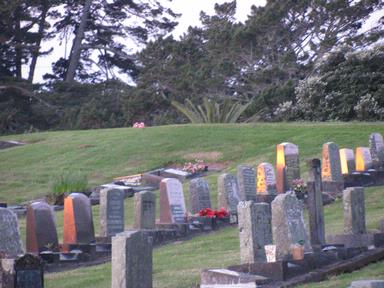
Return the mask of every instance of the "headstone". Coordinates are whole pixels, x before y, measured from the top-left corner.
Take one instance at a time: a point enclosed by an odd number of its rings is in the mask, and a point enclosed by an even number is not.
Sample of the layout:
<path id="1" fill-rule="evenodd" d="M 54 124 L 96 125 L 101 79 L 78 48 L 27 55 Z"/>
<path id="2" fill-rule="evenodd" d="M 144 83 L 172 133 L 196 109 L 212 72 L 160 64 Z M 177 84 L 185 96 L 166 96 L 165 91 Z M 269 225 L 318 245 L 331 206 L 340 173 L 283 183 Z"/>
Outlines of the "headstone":
<path id="1" fill-rule="evenodd" d="M 181 224 L 186 223 L 186 210 L 184 197 L 182 185 L 180 181 L 176 179 L 172 178 L 166 178 L 161 181 L 160 186 L 160 223 L 169 224 Z"/>
<path id="2" fill-rule="evenodd" d="M 27 252 L 32 253 L 39 253 L 45 251 L 59 252 L 58 238 L 55 221 L 55 217 L 53 209 L 50 205 L 44 202 L 35 202 L 28 206 L 27 211 L 26 222 L 26 248 Z"/>
<path id="3" fill-rule="evenodd" d="M 302 205 L 292 192 L 289 193 L 281 194 L 276 197 L 272 203 L 272 229 L 273 241 L 276 246 L 277 259 L 280 260 L 286 258 L 290 253 L 291 245 L 299 243 L 304 243 L 304 247 L 306 251 L 311 251 L 308 235 L 305 227 L 303 213 L 303 209 Z"/>
<path id="4" fill-rule="evenodd" d="M 355 155 L 356 157 L 356 171 L 361 172 L 363 172 L 373 168 L 372 158 L 371 156 L 370 149 L 366 147 L 358 147 L 357 146 Z"/>
<path id="5" fill-rule="evenodd" d="M 202 209 L 207 208 L 211 208 L 210 192 L 208 183 L 205 179 L 201 178 L 195 178 L 190 181 L 189 190 L 189 194 L 190 212 L 193 214 L 199 213 Z"/>
<path id="6" fill-rule="evenodd" d="M 347 288 L 384 288 L 384 280 L 360 280 L 356 281 L 353 281 L 349 287 Z"/>
<path id="7" fill-rule="evenodd" d="M 0 253 L 5 254 L 7 258 L 14 258 L 19 255 L 24 253 L 23 250 L 21 241 L 20 237 L 19 228 L 17 217 L 12 211 L 6 208 L 0 208 Z"/>
<path id="8" fill-rule="evenodd" d="M 271 163 L 262 163 L 258 165 L 257 170 L 257 194 L 261 194 L 274 195 L 276 194 L 276 180 L 274 168 Z"/>
<path id="9" fill-rule="evenodd" d="M 356 165 L 355 160 L 355 155 L 353 150 L 351 149 L 344 148 L 339 150 L 340 157 L 341 171 L 343 175 L 345 175 L 352 174 L 355 170 Z"/>
<path id="10" fill-rule="evenodd" d="M 237 213 L 237 206 L 240 200 L 240 198 L 237 180 L 235 176 L 226 172 L 218 177 L 218 205 L 220 208 L 224 208 L 229 212 L 235 214 Z"/>
<path id="11" fill-rule="evenodd" d="M 90 201 L 86 195 L 79 193 L 72 193 L 66 197 L 64 201 L 63 241 L 64 244 L 89 244 L 95 241 L 93 220 L 91 206 Z"/>
<path id="12" fill-rule="evenodd" d="M 135 194 L 135 221 L 134 228 L 139 230 L 144 229 L 155 229 L 156 213 L 156 196 L 153 192 L 147 191 L 143 191 Z"/>
<path id="13" fill-rule="evenodd" d="M 26 254 L 22 256 L 15 259 L 1 259 L 1 268 L 0 287 L 9 288 L 44 288 L 44 264 L 41 258 L 37 256 L 30 254 Z"/>
<path id="14" fill-rule="evenodd" d="M 284 193 L 292 188 L 292 180 L 300 178 L 299 159 L 299 150 L 297 145 L 290 143 L 282 143 L 277 145 L 277 158 L 276 162 L 277 180 L 277 193 Z"/>
<path id="15" fill-rule="evenodd" d="M 238 221 L 240 244 L 240 256 L 242 264 L 251 263 L 258 261 L 266 261 L 264 246 L 272 243 L 271 218 L 271 214 L 269 204 L 265 203 L 255 203 L 252 201 L 246 201 L 242 202 L 239 202 L 238 208 Z"/>
<path id="16" fill-rule="evenodd" d="M 244 165 L 239 165 L 237 168 L 237 178 L 239 190 L 239 195 L 241 200 L 244 201 L 251 201 L 249 200 L 255 201 L 256 199 L 256 178 L 255 171 L 252 167 Z"/>
<path id="17" fill-rule="evenodd" d="M 322 189 L 321 166 L 321 161 L 318 159 L 312 159 L 307 161 L 307 164 L 309 172 L 307 185 L 308 195 L 308 205 L 310 233 L 310 238 L 312 246 L 320 246 L 325 244 L 325 235 L 324 214 L 323 210 Z"/>
<path id="18" fill-rule="evenodd" d="M 343 182 L 342 174 L 341 173 L 341 169 L 339 149 L 337 145 L 336 144 L 332 142 L 328 142 L 323 145 L 322 156 L 322 167 L 321 171 L 322 181 L 327 182 Z"/>
<path id="19" fill-rule="evenodd" d="M 112 239 L 112 288 L 152 288 L 152 239 L 145 232 L 139 231 L 127 231 L 116 235 Z"/>
<path id="20" fill-rule="evenodd" d="M 383 136 L 379 133 L 372 133 L 369 138 L 369 145 L 372 158 L 373 166 L 375 169 L 380 170 L 384 168 L 384 143 Z"/>
<path id="21" fill-rule="evenodd" d="M 116 189 L 107 189 L 109 188 L 100 190 L 100 237 L 108 237 L 124 231 L 124 191 Z"/>
<path id="22" fill-rule="evenodd" d="M 347 234 L 362 234 L 366 233 L 365 214 L 365 210 L 364 187 L 351 187 L 344 190 L 343 197 L 344 221 L 344 232 Z"/>

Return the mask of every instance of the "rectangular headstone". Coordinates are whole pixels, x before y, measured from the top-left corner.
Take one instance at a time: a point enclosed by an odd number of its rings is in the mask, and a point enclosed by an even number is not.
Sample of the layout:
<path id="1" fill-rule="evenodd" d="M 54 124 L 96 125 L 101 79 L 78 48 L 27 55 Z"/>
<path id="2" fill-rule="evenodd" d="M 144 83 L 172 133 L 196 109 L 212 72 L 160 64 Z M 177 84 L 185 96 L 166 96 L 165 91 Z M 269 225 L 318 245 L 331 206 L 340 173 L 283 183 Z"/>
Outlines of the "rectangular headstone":
<path id="1" fill-rule="evenodd" d="M 304 247 L 307 252 L 311 251 L 308 235 L 305 226 L 302 205 L 293 193 L 286 193 L 284 194 L 279 194 L 272 203 L 272 229 L 273 241 L 276 246 L 277 259 L 280 260 L 284 259 L 291 253 L 291 245 L 301 243 L 299 242 L 304 242 Z"/>
<path id="2" fill-rule="evenodd" d="M 320 246 L 325 244 L 325 232 L 324 215 L 323 208 L 322 189 L 321 166 L 321 161 L 318 159 L 312 159 L 307 161 L 307 164 L 309 172 L 307 185 L 308 195 L 308 205 L 310 233 L 310 238 L 312 246 L 316 245 Z"/>
<path id="3" fill-rule="evenodd" d="M 112 236 L 116 234 L 124 231 L 124 191 L 117 189 L 104 189 L 100 191 L 100 236 L 105 237 Z"/>
<path id="4" fill-rule="evenodd" d="M 343 195 L 344 224 L 344 232 L 347 234 L 362 234 L 366 233 L 365 214 L 365 206 L 364 187 L 351 187 L 344 190 Z"/>
<path id="5" fill-rule="evenodd" d="M 322 181 L 327 182 L 343 182 L 342 174 L 341 172 L 340 155 L 338 146 L 334 143 L 333 142 L 330 142 L 323 144 L 322 157 L 322 167 L 321 171 Z"/>
<path id="6" fill-rule="evenodd" d="M 64 212 L 63 235 L 63 244 L 89 244 L 95 242 L 93 219 L 91 205 L 89 198 L 85 195 L 80 193 L 72 193 L 66 197 L 64 201 Z"/>
<path id="7" fill-rule="evenodd" d="M 276 180 L 274 168 L 271 163 L 262 163 L 258 165 L 257 170 L 257 194 L 261 194 L 274 195 L 276 194 Z"/>
<path id="8" fill-rule="evenodd" d="M 258 261 L 266 261 L 264 246 L 272 243 L 271 217 L 270 206 L 266 203 L 255 203 L 252 201 L 246 201 L 244 202 L 239 202 L 238 208 L 238 221 L 240 244 L 240 256 L 242 264 L 251 263 Z"/>
<path id="9" fill-rule="evenodd" d="M 377 170 L 381 170 L 384 169 L 384 143 L 383 136 L 379 133 L 372 133 L 369 138 L 369 146 L 372 158 L 373 167 Z"/>
<path id="10" fill-rule="evenodd" d="M 299 150 L 297 145 L 290 143 L 285 142 L 277 145 L 277 157 L 276 161 L 277 181 L 276 186 L 277 184 L 277 193 L 284 193 L 292 188 L 292 181 L 300 178 L 299 157 Z"/>
<path id="11" fill-rule="evenodd" d="M 218 176 L 218 208 L 225 208 L 229 212 L 235 214 L 237 213 L 237 206 L 240 200 L 238 185 L 236 178 L 234 175 L 227 173 Z"/>
<path id="12" fill-rule="evenodd" d="M 343 175 L 345 175 L 352 174 L 355 170 L 356 165 L 355 160 L 355 155 L 353 150 L 351 149 L 344 148 L 339 150 L 340 158 L 341 170 Z"/>
<path id="13" fill-rule="evenodd" d="M 208 182 L 205 179 L 201 178 L 195 178 L 190 181 L 189 190 L 189 194 L 190 212 L 193 214 L 199 213 L 202 209 L 207 208 L 211 208 L 210 191 Z"/>
<path id="14" fill-rule="evenodd" d="M 15 288 L 44 288 L 44 276 L 43 261 L 37 256 L 27 254 L 15 260 L 14 269 L 16 276 L 16 283 Z"/>
<path id="15" fill-rule="evenodd" d="M 147 234 L 141 231 L 127 231 L 116 235 L 112 239 L 112 288 L 152 288 L 152 240 Z"/>
<path id="16" fill-rule="evenodd" d="M 166 178 L 161 181 L 160 186 L 160 223 L 169 224 L 181 224 L 186 223 L 186 209 L 183 191 L 182 185 L 180 181 L 176 179 L 172 178 Z"/>
<path id="17" fill-rule="evenodd" d="M 135 194 L 135 221 L 134 228 L 139 230 L 144 229 L 155 229 L 156 213 L 156 196 L 153 192 L 147 191 L 143 191 Z"/>
<path id="18" fill-rule="evenodd" d="M 371 154 L 369 148 L 365 147 L 358 147 L 357 146 L 355 155 L 356 157 L 356 171 L 363 172 L 373 168 L 373 166 Z"/>
<path id="19" fill-rule="evenodd" d="M 19 230 L 19 226 L 16 214 L 9 209 L 5 208 L 0 208 L 0 253 L 5 254 L 7 258 L 14 258 L 19 255 L 24 253 L 23 250 Z"/>
<path id="20" fill-rule="evenodd" d="M 59 250 L 58 237 L 56 228 L 54 212 L 52 207 L 48 204 L 44 202 L 35 202 L 28 206 L 27 211 L 26 222 L 26 248 L 27 252 L 32 253 L 39 253 L 45 251 L 49 251 L 58 252 Z"/>
<path id="21" fill-rule="evenodd" d="M 237 178 L 239 190 L 240 199 L 243 201 L 251 201 L 249 200 L 255 201 L 256 199 L 256 178 L 255 171 L 252 167 L 244 165 L 239 165 L 237 168 Z"/>

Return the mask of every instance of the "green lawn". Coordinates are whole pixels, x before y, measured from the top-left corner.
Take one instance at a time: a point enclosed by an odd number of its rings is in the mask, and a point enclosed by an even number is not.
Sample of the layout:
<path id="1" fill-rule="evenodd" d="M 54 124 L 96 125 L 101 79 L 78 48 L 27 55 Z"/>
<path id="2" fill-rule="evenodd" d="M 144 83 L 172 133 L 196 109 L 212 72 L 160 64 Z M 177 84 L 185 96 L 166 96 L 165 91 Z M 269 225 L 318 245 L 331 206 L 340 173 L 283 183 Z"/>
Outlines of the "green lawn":
<path id="1" fill-rule="evenodd" d="M 194 159 L 197 153 L 207 157 L 207 161 L 226 163 L 227 171 L 234 172 L 238 164 L 244 163 L 255 166 L 262 161 L 275 162 L 275 144 L 288 141 L 299 145 L 302 176 L 306 177 L 305 159 L 311 157 L 321 157 L 321 148 L 323 143 L 330 141 L 336 142 L 340 148 L 346 147 L 367 146 L 369 133 L 375 132 L 384 133 L 384 123 L 277 123 L 271 124 L 193 125 L 168 126 L 140 129 L 117 129 L 37 133 L 0 137 L 0 140 L 10 139 L 27 142 L 31 144 L 0 151 L 0 201 L 16 203 L 44 196 L 51 191 L 52 179 L 63 173 L 72 172 L 86 174 L 92 187 L 110 181 L 113 177 L 138 173 L 173 163 L 182 163 L 189 159 Z M 193 287 L 199 283 L 199 269 L 211 267 L 223 267 L 239 263 L 239 246 L 237 229 L 233 227 L 195 238 L 189 241 L 177 242 L 154 250 L 154 287 Z M 107 264 L 61 273 L 46 274 L 47 287 L 110 287 L 111 267 Z M 383 217 L 384 197 L 384 188 L 368 188 L 366 192 L 367 224 L 369 229 L 376 229 L 379 219 Z M 338 201 L 325 208 L 327 234 L 341 232 L 343 224 L 342 215 L 342 202 Z M 340 287 L 340 281 L 348 281 L 354 277 L 376 277 L 383 268 L 384 264 L 373 264 L 371 268 L 334 278 L 318 287 Z M 125 200 L 126 228 L 131 227 L 133 223 L 133 198 Z M 216 183 L 219 172 L 206 177 L 210 183 L 212 203 L 216 208 L 217 198 Z M 63 215 L 60 211 L 56 216 L 61 240 Z M 93 207 L 96 232 L 98 232 L 98 205 Z M 25 221 L 20 220 L 22 236 L 25 240 Z M 186 201 L 188 201 L 188 184 L 184 184 Z"/>

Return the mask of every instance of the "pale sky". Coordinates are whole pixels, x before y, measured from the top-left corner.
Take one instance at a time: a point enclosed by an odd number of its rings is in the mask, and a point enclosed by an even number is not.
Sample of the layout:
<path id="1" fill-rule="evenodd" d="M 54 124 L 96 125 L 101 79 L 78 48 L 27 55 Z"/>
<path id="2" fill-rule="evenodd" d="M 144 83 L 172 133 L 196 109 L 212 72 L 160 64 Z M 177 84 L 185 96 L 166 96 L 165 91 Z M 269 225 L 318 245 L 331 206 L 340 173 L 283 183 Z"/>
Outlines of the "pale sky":
<path id="1" fill-rule="evenodd" d="M 179 23 L 172 34 L 177 38 L 185 32 L 189 26 L 198 26 L 200 22 L 199 19 L 200 11 L 204 11 L 210 15 L 214 15 L 214 6 L 216 2 L 220 4 L 231 1 L 229 0 L 174 0 L 171 2 L 164 0 L 159 1 L 165 6 L 171 8 L 174 12 L 182 14 L 177 20 Z M 51 68 L 51 63 L 64 56 L 65 54 L 65 49 L 64 44 L 60 47 L 57 40 L 43 44 L 43 49 L 47 50 L 53 46 L 54 50 L 50 55 L 39 58 L 37 63 L 34 82 L 43 82 L 42 75 L 48 73 L 52 73 Z M 264 0 L 237 0 L 237 10 L 236 17 L 240 22 L 246 20 L 247 16 L 250 12 L 250 7 L 254 5 L 258 6 L 265 5 L 266 1 Z M 23 76 L 26 77 L 28 72 L 23 70 Z M 70 50 L 70 45 L 67 49 L 68 54 Z M 131 42 L 127 42 L 127 45 L 132 45 Z M 133 46 L 131 50 L 136 50 Z M 127 80 L 125 76 L 122 80 Z"/>

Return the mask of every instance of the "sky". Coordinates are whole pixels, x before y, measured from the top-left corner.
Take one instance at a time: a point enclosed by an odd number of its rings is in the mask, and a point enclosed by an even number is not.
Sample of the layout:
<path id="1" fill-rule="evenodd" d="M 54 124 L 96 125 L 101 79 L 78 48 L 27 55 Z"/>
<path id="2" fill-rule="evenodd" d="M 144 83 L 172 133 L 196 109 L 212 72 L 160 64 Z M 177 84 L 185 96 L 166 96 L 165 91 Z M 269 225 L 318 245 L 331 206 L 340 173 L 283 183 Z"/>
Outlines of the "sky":
<path id="1" fill-rule="evenodd" d="M 189 26 L 199 26 L 200 22 L 199 19 L 200 11 L 204 11 L 210 15 L 214 15 L 214 7 L 215 3 L 221 4 L 225 2 L 229 2 L 229 0 L 174 0 L 170 2 L 166 0 L 159 1 L 165 6 L 170 8 L 177 13 L 182 14 L 178 20 L 179 24 L 172 33 L 176 39 L 185 32 L 186 32 Z M 45 57 L 40 57 L 37 62 L 36 71 L 34 82 L 43 82 L 42 76 L 47 73 L 52 73 L 51 68 L 51 63 L 64 56 L 65 54 L 65 49 L 64 44 L 60 46 L 58 39 L 43 44 L 43 50 L 48 50 L 51 46 L 55 50 L 49 55 Z M 251 12 L 250 8 L 252 5 L 261 6 L 265 5 L 266 1 L 264 0 L 237 0 L 237 8 L 236 19 L 242 22 L 247 19 L 247 15 Z M 70 49 L 70 45 L 67 49 L 67 56 Z M 27 71 L 23 71 L 23 75 L 27 75 Z M 127 45 L 132 45 L 131 42 L 127 42 Z M 136 50 L 134 46 L 131 50 Z M 127 80 L 126 78 L 121 80 Z"/>

